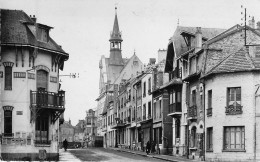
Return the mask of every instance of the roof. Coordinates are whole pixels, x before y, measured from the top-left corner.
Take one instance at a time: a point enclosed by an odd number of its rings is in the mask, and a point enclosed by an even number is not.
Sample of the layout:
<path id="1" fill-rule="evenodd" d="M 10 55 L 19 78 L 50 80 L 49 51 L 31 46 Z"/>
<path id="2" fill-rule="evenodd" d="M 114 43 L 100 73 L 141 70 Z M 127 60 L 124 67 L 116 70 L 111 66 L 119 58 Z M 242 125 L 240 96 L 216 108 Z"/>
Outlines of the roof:
<path id="1" fill-rule="evenodd" d="M 190 27 L 178 26 L 176 29 L 172 38 L 172 42 L 174 43 L 174 47 L 176 55 L 176 57 L 178 57 L 183 53 L 189 50 L 189 49 L 185 48 L 187 47 L 183 37 L 183 36 L 180 34 L 184 32 L 189 33 L 193 35 L 195 35 L 196 31 L 197 31 L 197 27 Z M 227 29 L 211 28 L 201 28 L 202 36 L 204 39 L 208 39 L 212 38 L 221 33 L 225 31 Z"/>
<path id="2" fill-rule="evenodd" d="M 121 33 L 119 30 L 119 26 L 118 21 L 117 14 L 115 14 L 114 24 L 113 27 L 113 31 L 112 31 L 110 40 L 121 40 L 122 42 Z"/>
<path id="3" fill-rule="evenodd" d="M 35 34 L 32 33 L 35 31 L 35 24 L 33 20 L 23 11 L 21 10 L 11 10 L 1 9 L 1 43 L 2 45 L 9 44 L 14 44 L 25 45 L 36 46 L 36 47 L 49 50 L 53 52 L 58 52 L 60 53 L 68 56 L 68 55 L 50 36 L 48 42 L 42 42 L 37 40 Z M 36 26 L 44 28 L 48 30 L 52 28 L 48 26 L 36 23 L 38 24 Z"/>
<path id="4" fill-rule="evenodd" d="M 237 72 L 246 71 L 250 71 L 255 69 L 256 67 L 248 52 L 246 48 L 244 47 L 242 48 L 236 52 L 229 55 L 221 61 L 209 71 L 202 77 L 204 77 L 212 74 L 223 73 Z M 259 68 L 259 65 L 258 66 Z"/>

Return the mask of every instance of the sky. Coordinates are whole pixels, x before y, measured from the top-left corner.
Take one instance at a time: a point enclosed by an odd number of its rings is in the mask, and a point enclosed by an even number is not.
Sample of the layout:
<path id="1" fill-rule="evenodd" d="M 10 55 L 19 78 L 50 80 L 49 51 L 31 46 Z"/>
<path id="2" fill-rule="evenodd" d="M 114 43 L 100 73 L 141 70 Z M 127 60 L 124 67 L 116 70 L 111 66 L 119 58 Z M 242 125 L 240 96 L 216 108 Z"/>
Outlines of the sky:
<path id="1" fill-rule="evenodd" d="M 62 76 L 60 77 L 61 89 L 66 90 L 66 101 L 65 120 L 71 120 L 72 124 L 76 125 L 78 121 L 85 118 L 87 110 L 97 106 L 97 101 L 95 101 L 99 94 L 99 61 L 102 55 L 109 58 L 109 39 L 113 26 L 115 14 L 115 6 L 117 6 L 117 12 L 120 31 L 122 31 L 122 56 L 129 58 L 133 55 L 135 50 L 137 56 L 147 65 L 149 58 L 157 58 L 157 53 L 159 49 L 166 49 L 170 38 L 173 34 L 178 24 L 181 26 L 186 26 L 228 29 L 236 24 L 242 24 L 241 13 L 245 10 L 240 8 L 242 4 L 247 10 L 247 15 L 254 16 L 256 22 L 260 20 L 260 0 L 252 0 L 248 1 L 244 0 L 7 0 L 0 0 L 0 8 L 22 10 L 29 15 L 35 15 L 39 23 L 54 27 L 50 32 L 50 36 L 70 55 L 69 60 L 65 62 L 64 70 L 59 74 L 66 75 L 72 73 L 76 73 L 78 78 L 73 78 Z"/>

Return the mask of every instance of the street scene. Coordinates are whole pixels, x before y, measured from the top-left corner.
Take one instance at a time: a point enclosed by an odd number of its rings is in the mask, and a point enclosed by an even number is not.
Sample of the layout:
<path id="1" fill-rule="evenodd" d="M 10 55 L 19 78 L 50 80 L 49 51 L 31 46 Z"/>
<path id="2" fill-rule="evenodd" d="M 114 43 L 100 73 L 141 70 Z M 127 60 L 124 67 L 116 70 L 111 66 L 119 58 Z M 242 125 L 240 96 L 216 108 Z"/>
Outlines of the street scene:
<path id="1" fill-rule="evenodd" d="M 109 161 L 113 162 L 132 161 L 163 161 L 184 162 L 188 161 L 229 162 L 260 162 L 260 0 L 247 1 L 243 0 L 163 0 L 76 0 L 0 0 L 0 161 Z"/>

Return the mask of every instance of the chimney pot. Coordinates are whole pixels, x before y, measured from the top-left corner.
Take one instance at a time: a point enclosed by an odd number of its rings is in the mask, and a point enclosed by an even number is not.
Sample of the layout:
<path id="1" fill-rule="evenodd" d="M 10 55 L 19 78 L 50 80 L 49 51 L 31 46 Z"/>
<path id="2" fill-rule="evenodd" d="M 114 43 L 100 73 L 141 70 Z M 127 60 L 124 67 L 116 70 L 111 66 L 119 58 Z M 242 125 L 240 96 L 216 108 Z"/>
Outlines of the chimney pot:
<path id="1" fill-rule="evenodd" d="M 257 24 L 257 29 L 260 30 L 260 21 L 258 21 Z"/>

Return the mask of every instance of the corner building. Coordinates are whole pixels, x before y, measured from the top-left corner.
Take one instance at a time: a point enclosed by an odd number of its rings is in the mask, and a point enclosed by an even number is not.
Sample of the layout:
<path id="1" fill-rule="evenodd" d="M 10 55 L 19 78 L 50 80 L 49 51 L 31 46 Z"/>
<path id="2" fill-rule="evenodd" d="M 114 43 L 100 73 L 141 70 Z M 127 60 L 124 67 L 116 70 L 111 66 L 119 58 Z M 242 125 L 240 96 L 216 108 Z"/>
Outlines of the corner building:
<path id="1" fill-rule="evenodd" d="M 35 17 L 30 17 L 24 12 L 20 10 L 2 10 L 0 12 L 1 28 L 0 32 L 1 38 L 0 76 L 1 95 L 0 99 L 1 123 L 1 155 L 4 160 L 59 160 L 58 145 L 59 123 L 59 117 L 64 111 L 65 92 L 59 90 L 59 70 L 63 70 L 64 61 L 68 59 L 69 55 L 50 37 L 49 33 L 52 27 L 43 24 L 37 23 Z"/>

